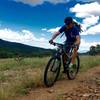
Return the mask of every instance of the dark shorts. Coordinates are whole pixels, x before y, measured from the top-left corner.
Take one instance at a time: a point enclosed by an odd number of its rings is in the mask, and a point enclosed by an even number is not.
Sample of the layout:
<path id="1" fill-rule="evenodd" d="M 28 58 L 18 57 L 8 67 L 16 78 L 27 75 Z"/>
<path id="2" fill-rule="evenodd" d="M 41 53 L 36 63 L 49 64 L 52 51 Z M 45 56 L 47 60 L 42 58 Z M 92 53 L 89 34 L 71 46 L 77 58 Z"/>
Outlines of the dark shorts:
<path id="1" fill-rule="evenodd" d="M 65 42 L 64 49 L 66 53 L 69 53 L 71 48 L 71 46 L 75 43 L 71 43 Z M 77 45 L 74 47 L 78 49 L 77 50 L 79 49 L 79 45 Z"/>

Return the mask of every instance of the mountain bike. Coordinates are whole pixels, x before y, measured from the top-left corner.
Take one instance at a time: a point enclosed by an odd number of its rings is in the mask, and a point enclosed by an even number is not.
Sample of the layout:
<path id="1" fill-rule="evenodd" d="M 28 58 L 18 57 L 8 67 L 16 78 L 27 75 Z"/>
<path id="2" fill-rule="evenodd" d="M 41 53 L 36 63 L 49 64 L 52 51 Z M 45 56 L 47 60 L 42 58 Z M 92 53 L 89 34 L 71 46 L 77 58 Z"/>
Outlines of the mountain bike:
<path id="1" fill-rule="evenodd" d="M 60 73 L 61 65 L 63 66 L 63 69 L 65 65 L 66 71 L 66 73 L 69 80 L 71 80 L 75 79 L 76 76 L 79 70 L 80 65 L 80 61 L 78 53 L 75 59 L 73 70 L 70 70 L 69 67 L 70 62 L 71 62 L 73 50 L 75 47 L 74 45 L 71 45 L 69 53 L 66 53 L 64 46 L 64 44 L 57 43 L 53 42 L 52 44 L 57 47 L 56 51 L 49 60 L 46 67 L 45 66 L 44 77 L 44 84 L 48 87 L 53 86 L 55 82 L 56 82 L 58 77 Z M 63 55 L 67 56 L 66 57 L 66 64 L 64 65 L 64 59 Z"/>

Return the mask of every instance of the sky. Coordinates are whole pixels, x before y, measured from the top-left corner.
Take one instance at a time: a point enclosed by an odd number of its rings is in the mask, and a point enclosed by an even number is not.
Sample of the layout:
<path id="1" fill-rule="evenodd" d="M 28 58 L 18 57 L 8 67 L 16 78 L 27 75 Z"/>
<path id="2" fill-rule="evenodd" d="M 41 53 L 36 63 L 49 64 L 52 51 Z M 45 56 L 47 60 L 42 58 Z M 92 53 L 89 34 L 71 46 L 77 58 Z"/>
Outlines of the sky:
<path id="1" fill-rule="evenodd" d="M 81 37 L 81 42 L 79 52 L 84 52 L 89 50 L 90 46 L 100 44 L 100 0 L 0 0 L 0 39 L 6 40 L 8 41 L 21 43 L 33 46 L 45 48 L 52 48 L 54 47 L 47 42 L 51 39 L 52 35 L 64 25 L 64 18 L 68 16 L 72 16 L 74 20 L 81 24 L 83 30 L 84 31 L 80 33 Z M 57 42 L 62 43 L 65 41 L 65 37 L 64 35 L 61 39 L 61 35 L 54 40 Z"/>

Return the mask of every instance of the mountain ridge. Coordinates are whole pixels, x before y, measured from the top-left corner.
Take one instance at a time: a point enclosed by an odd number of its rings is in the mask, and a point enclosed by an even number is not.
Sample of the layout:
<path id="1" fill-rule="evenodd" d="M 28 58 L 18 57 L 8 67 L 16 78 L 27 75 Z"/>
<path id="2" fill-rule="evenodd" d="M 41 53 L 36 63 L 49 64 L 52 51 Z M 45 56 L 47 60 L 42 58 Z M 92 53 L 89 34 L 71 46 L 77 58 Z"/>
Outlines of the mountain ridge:
<path id="1" fill-rule="evenodd" d="M 26 57 L 35 56 L 41 56 L 50 55 L 52 51 L 52 49 L 45 49 L 40 47 L 30 46 L 28 45 L 15 42 L 6 41 L 2 39 L 0 39 L 0 56 L 2 59 L 2 56 L 5 56 L 6 59 L 6 55 L 7 56 L 11 57 L 17 54 L 20 54 L 22 56 L 28 56 Z"/>

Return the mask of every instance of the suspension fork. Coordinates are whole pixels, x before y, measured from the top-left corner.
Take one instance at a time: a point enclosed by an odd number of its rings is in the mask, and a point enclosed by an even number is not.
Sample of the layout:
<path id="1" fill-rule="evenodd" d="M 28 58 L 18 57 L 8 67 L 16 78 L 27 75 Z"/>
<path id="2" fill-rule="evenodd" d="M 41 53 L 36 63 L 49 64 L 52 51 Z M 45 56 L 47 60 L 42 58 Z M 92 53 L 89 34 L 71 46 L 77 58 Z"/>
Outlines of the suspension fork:
<path id="1" fill-rule="evenodd" d="M 62 53 L 56 52 L 53 56 L 54 59 L 57 59 L 61 61 L 61 54 Z M 50 70 L 51 72 L 55 63 L 55 60 L 54 60 L 53 64 Z"/>

